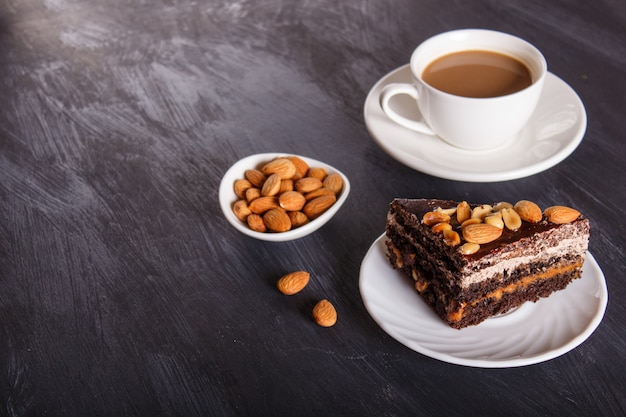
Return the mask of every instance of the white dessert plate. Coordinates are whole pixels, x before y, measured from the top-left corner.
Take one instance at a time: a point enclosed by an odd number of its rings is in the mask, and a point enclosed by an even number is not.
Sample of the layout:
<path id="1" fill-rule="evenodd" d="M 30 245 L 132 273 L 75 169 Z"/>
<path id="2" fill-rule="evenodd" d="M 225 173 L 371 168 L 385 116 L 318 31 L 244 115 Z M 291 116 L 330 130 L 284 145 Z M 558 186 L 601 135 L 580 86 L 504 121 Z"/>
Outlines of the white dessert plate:
<path id="1" fill-rule="evenodd" d="M 407 129 L 395 123 L 385 115 L 379 103 L 380 92 L 388 83 L 411 82 L 410 66 L 405 65 L 388 74 L 375 84 L 368 94 L 364 107 L 365 124 L 370 134 L 382 149 L 395 159 L 407 166 L 423 173 L 447 179 L 471 182 L 492 182 L 516 179 L 532 175 L 553 167 L 571 154 L 581 142 L 586 131 L 587 121 L 584 105 L 573 89 L 554 74 L 548 73 L 538 107 L 517 140 L 492 150 L 482 151 L 465 150 L 452 146 L 435 136 L 431 136 Z M 397 96 L 391 100 L 396 111 L 410 118 L 419 115 L 417 105 L 411 97 Z"/>
<path id="2" fill-rule="evenodd" d="M 534 303 L 529 301 L 512 312 L 490 318 L 478 325 L 458 330 L 451 328 L 439 318 L 414 289 L 410 279 L 392 268 L 386 256 L 385 236 L 383 233 L 371 246 L 362 263 L 360 273 L 360 292 L 367 310 L 380 327 L 392 337 L 409 348 L 427 356 L 446 362 L 461 365 L 488 368 L 502 368 L 524 366 L 549 360 L 564 354 L 578 346 L 590 336 L 602 320 L 608 300 L 608 293 L 603 273 L 592 255 L 588 251 L 581 278 L 574 281 L 566 288 Z"/>
<path id="3" fill-rule="evenodd" d="M 238 161 L 226 171 L 221 181 L 219 191 L 219 200 L 222 211 L 228 222 L 239 231 L 251 237 L 261 240 L 276 242 L 281 242 L 299 239 L 312 233 L 324 225 L 335 215 L 346 200 L 350 191 L 350 182 L 344 174 L 332 166 L 317 160 L 291 153 L 262 153 L 248 156 Z M 343 178 L 343 188 L 337 197 L 337 201 L 321 215 L 303 226 L 281 233 L 268 232 L 262 233 L 251 230 L 246 223 L 236 217 L 232 209 L 233 204 L 238 198 L 234 191 L 235 180 L 244 178 L 244 173 L 246 169 L 258 168 L 275 158 L 280 156 L 297 156 L 304 160 L 311 167 L 318 167 L 323 168 L 329 173 L 338 173 Z"/>

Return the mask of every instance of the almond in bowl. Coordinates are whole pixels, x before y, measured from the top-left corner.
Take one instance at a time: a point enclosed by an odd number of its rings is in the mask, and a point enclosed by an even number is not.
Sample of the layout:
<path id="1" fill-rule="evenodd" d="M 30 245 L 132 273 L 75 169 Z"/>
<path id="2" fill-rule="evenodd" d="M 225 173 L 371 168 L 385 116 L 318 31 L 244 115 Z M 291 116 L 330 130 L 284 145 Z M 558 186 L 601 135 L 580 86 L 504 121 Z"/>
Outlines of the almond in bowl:
<path id="1" fill-rule="evenodd" d="M 261 240 L 272 241 L 288 241 L 303 237 L 315 231 L 325 224 L 335 215 L 347 198 L 350 190 L 349 179 L 337 169 L 320 161 L 302 156 L 286 153 L 264 153 L 248 156 L 235 163 L 225 174 L 220 184 L 219 194 L 220 206 L 227 220 L 242 233 Z"/>

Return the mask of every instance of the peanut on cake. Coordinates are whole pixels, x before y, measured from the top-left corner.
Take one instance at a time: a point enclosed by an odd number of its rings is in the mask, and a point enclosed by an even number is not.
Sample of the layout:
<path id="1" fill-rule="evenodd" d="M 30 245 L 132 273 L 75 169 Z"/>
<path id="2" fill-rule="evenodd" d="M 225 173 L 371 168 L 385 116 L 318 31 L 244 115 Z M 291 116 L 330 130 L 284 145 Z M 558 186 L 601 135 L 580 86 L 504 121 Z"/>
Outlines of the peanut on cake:
<path id="1" fill-rule="evenodd" d="M 444 321 L 456 329 L 478 324 L 492 316 L 504 313 L 528 301 L 536 301 L 564 288 L 573 280 L 580 277 L 588 246 L 590 222 L 575 209 L 562 206 L 552 206 L 542 211 L 534 202 L 523 200 L 514 204 L 504 203 L 475 205 L 464 202 L 430 199 L 395 199 L 390 205 L 386 223 L 388 257 L 393 267 L 414 280 L 416 290 Z"/>

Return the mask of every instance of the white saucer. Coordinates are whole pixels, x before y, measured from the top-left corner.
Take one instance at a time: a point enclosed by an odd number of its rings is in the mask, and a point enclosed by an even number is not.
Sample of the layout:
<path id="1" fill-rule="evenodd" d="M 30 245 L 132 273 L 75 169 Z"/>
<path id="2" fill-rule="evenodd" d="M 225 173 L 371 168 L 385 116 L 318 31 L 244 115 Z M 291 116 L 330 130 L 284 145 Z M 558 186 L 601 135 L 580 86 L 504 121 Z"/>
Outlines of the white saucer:
<path id="1" fill-rule="evenodd" d="M 533 116 L 516 141 L 494 150 L 484 151 L 470 151 L 453 147 L 437 137 L 422 134 L 397 125 L 389 119 L 380 107 L 379 96 L 383 87 L 389 83 L 402 82 L 412 82 L 409 66 L 405 65 L 389 73 L 374 85 L 366 99 L 364 109 L 364 116 L 367 129 L 376 142 L 391 156 L 407 166 L 430 175 L 453 180 L 473 182 L 485 182 L 504 181 L 529 176 L 550 168 L 562 161 L 574 151 L 581 141 L 586 130 L 587 120 L 584 105 L 576 93 L 563 80 L 548 72 L 540 102 Z M 398 96 L 392 102 L 398 112 L 408 117 L 419 114 L 415 101 L 408 97 Z"/>
<path id="2" fill-rule="evenodd" d="M 385 235 L 383 234 L 371 246 L 362 263 L 360 273 L 360 293 L 369 313 L 385 332 L 409 348 L 422 354 L 448 363 L 485 368 L 501 368 L 522 366 L 542 362 L 562 355 L 578 346 L 590 336 L 602 320 L 608 300 L 608 293 L 603 273 L 592 255 L 588 251 L 581 278 L 570 283 L 565 289 L 535 303 L 527 302 L 514 311 L 497 317 L 490 318 L 478 325 L 458 330 L 451 328 L 436 315 L 415 290 L 410 279 L 392 268 L 386 256 Z"/>

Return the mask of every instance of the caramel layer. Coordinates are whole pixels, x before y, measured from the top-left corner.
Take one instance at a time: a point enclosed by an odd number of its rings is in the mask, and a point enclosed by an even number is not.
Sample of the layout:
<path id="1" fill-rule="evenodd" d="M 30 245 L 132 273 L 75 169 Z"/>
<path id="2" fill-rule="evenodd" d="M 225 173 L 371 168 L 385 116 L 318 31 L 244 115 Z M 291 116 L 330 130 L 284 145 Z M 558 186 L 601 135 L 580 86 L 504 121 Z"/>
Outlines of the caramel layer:
<path id="1" fill-rule="evenodd" d="M 463 318 L 465 310 L 468 306 L 472 306 L 487 299 L 492 298 L 499 300 L 505 295 L 503 294 L 512 293 L 521 288 L 526 288 L 532 284 L 541 280 L 550 279 L 558 275 L 576 270 L 582 267 L 582 262 L 575 262 L 577 263 L 551 268 L 550 270 L 540 273 L 525 277 L 518 281 L 493 291 L 478 299 L 470 303 L 460 303 L 459 308 L 456 310 L 448 313 L 448 319 L 452 322 L 458 322 Z"/>

